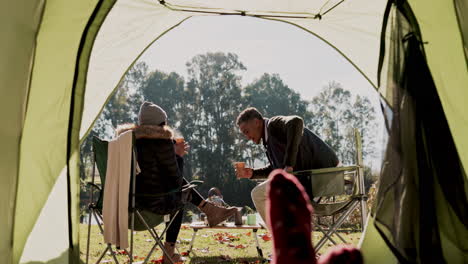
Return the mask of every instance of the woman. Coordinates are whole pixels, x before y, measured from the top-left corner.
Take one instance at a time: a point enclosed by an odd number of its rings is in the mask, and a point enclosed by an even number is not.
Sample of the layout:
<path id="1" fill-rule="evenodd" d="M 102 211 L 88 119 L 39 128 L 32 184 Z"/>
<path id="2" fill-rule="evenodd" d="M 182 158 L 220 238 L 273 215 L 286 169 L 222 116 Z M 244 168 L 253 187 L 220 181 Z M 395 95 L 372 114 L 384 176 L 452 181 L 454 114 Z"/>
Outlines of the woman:
<path id="1" fill-rule="evenodd" d="M 138 125 L 129 124 L 118 127 L 117 132 L 119 134 L 129 130 L 133 131 L 136 139 L 137 159 L 141 171 L 136 178 L 136 203 L 138 207 L 151 211 L 158 214 L 166 214 L 175 212 L 183 206 L 181 199 L 181 187 L 188 182 L 183 177 L 183 156 L 188 152 L 188 145 L 184 142 L 176 143 L 173 138 L 173 132 L 167 125 L 167 116 L 165 112 L 161 107 L 149 102 L 144 102 L 140 108 L 138 119 Z M 198 207 L 207 217 L 210 226 L 214 226 L 228 218 L 236 212 L 236 208 L 223 208 L 206 201 L 196 190 L 192 189 L 189 196 L 189 201 Z M 181 226 L 183 213 L 181 211 L 174 219 L 172 224 L 167 231 L 166 240 L 164 246 L 170 258 L 175 262 L 181 261 L 181 257 L 174 252 L 175 244 Z M 164 254 L 164 263 L 170 263 L 168 257 Z M 158 195 L 156 194 L 166 193 L 166 195 Z"/>

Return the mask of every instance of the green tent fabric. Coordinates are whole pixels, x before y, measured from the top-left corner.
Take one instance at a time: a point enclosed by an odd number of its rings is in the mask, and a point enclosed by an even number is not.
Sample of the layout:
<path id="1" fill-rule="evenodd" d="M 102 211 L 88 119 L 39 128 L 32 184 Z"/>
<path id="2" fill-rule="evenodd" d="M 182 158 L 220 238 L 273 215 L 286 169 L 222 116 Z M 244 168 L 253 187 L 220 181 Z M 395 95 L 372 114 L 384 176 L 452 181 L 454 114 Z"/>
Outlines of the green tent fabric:
<path id="1" fill-rule="evenodd" d="M 437 0 L 428 5 L 426 1 L 409 1 L 420 28 L 424 44 L 426 59 L 437 89 L 438 93 L 440 99 L 455 142 L 456 147 L 464 168 L 468 168 L 468 137 L 466 137 L 468 126 L 468 118 L 464 113 L 468 112 L 468 107 L 461 95 L 465 95 L 468 81 L 467 67 L 468 59 L 464 56 L 467 44 L 463 42 L 463 38 L 466 38 L 466 24 L 458 24 L 458 18 L 462 19 L 468 17 L 468 11 L 465 0 L 464 7 L 466 8 L 461 10 L 463 1 L 448 1 Z M 458 14 L 455 11 L 454 3 L 459 3 Z M 465 32 L 463 37 L 462 32 Z"/>
<path id="2" fill-rule="evenodd" d="M 0 243 L 0 254 L 4 263 L 79 263 L 78 236 L 79 144 L 124 74 L 147 47 L 168 31 L 193 16 L 226 14 L 250 16 L 281 21 L 297 26 L 327 42 L 346 58 L 376 87 L 390 107 L 390 112 L 394 110 L 395 90 L 386 74 L 396 63 L 389 55 L 385 41 L 387 28 L 382 24 L 390 15 L 387 0 L 338 1 L 279 0 L 265 1 L 170 0 L 166 1 L 134 0 L 92 0 L 80 1 L 64 0 L 18 1 L 0 2 L 0 31 L 4 40 L 0 44 L 1 61 L 0 66 L 0 117 L 5 124 L 0 130 L 0 144 L 4 151 L 0 160 L 0 177 L 2 181 L 0 196 L 0 223 L 4 231 Z M 456 205 L 461 199 L 466 204 L 468 156 L 468 126 L 466 97 L 468 84 L 467 35 L 467 4 L 464 0 L 442 1 L 405 0 L 388 3 L 407 4 L 419 26 L 419 35 L 423 44 L 423 60 L 427 65 L 437 93 L 435 97 L 440 103 L 440 112 L 447 125 L 445 132 L 451 136 L 453 143 L 449 153 L 459 161 L 457 175 L 431 172 L 430 191 L 424 194 L 435 201 L 434 212 L 437 217 L 432 223 L 437 229 L 443 257 L 451 263 L 461 263 L 464 255 L 457 248 L 457 239 L 454 233 L 466 231 Z M 392 216 L 392 208 L 383 206 L 376 211 L 376 226 L 380 233 L 372 232 L 363 236 L 362 250 L 368 263 L 381 262 L 374 251 L 387 252 L 393 245 L 378 227 L 379 213 Z M 452 186 L 459 193 L 455 200 L 447 195 L 444 177 L 464 182 L 458 186 Z M 45 234 L 55 243 L 42 243 Z M 430 164 L 424 167 L 432 172 L 436 167 Z"/>
<path id="3" fill-rule="evenodd" d="M 0 66 L 1 93 L 0 100 L 0 119 L 3 124 L 0 134 L 3 153 L 0 160 L 0 178 L 1 182 L 0 201 L 0 226 L 9 232 L 2 232 L 2 238 L 0 242 L 0 255 L 6 259 L 11 259 L 13 253 L 11 249 L 13 238 L 14 219 L 16 188 L 18 183 L 19 165 L 19 146 L 24 123 L 24 119 L 34 51 L 36 47 L 36 42 L 35 38 L 41 21 L 41 14 L 44 4 L 38 1 L 32 5 L 26 1 L 16 1 L 8 7 L 6 2 L 0 3 L 0 21 L 2 29 L 3 38 L 7 40 L 15 39 L 18 43 L 11 41 L 1 41 L 2 59 Z M 11 16 L 12 10 L 21 10 L 21 13 L 17 12 L 15 16 Z M 2 25 L 8 25 L 5 29 Z"/>
<path id="4" fill-rule="evenodd" d="M 386 117 L 390 137 L 385 158 L 385 164 L 381 176 L 375 214 L 376 228 L 388 242 L 400 262 L 405 263 L 425 262 L 443 263 L 448 262 L 463 263 L 468 261 L 468 256 L 463 256 L 468 249 L 468 219 L 466 193 L 463 187 L 465 178 L 459 157 L 434 82 L 425 59 L 421 33 L 417 22 L 407 3 L 401 2 L 394 5 L 389 5 L 390 13 L 388 24 L 387 53 L 391 62 L 386 72 L 388 85 L 393 95 L 391 116 Z M 441 222 L 452 223 L 451 225 L 440 225 Z"/>

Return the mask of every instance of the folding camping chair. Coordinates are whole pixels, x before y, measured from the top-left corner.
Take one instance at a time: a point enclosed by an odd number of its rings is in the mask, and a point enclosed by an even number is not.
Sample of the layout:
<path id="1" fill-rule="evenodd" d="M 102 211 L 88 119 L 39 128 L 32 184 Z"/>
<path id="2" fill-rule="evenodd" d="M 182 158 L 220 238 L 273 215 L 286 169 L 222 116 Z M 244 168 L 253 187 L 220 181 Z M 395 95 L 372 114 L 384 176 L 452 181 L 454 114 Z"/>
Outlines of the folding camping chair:
<path id="1" fill-rule="evenodd" d="M 356 165 L 341 167 L 327 168 L 295 172 L 293 173 L 299 177 L 310 177 L 310 181 L 312 188 L 312 195 L 311 199 L 315 217 L 337 216 L 338 218 L 325 229 L 318 224 L 316 228 L 324 234 L 318 243 L 314 246 L 317 252 L 324 244 L 329 239 L 333 244 L 337 244 L 332 237 L 335 233 L 344 243 L 348 242 L 336 231 L 356 209 L 360 209 L 361 219 L 361 230 L 366 222 L 367 212 L 367 198 L 365 190 L 363 170 L 362 149 L 361 138 L 357 129 L 355 129 L 356 161 Z M 346 191 L 345 185 L 352 184 L 351 195 Z M 335 200 L 336 196 L 345 197 L 345 199 Z"/>
<path id="2" fill-rule="evenodd" d="M 173 220 L 180 210 L 175 213 L 172 218 L 168 215 L 159 215 L 143 209 L 136 208 L 135 201 L 135 187 L 136 169 L 137 165 L 136 160 L 135 139 L 132 134 L 133 141 L 132 148 L 130 184 L 130 188 L 129 195 L 130 199 L 129 204 L 129 218 L 128 216 L 130 235 L 130 251 L 124 250 L 129 259 L 129 263 L 133 263 L 134 231 L 142 231 L 147 230 L 151 235 L 155 241 L 155 243 L 147 255 L 143 263 L 147 263 L 158 245 L 164 252 L 166 252 L 162 243 L 162 239 Z M 89 211 L 88 232 L 87 243 L 86 264 L 88 264 L 89 256 L 90 239 L 91 223 L 91 219 L 94 218 L 102 234 L 104 234 L 104 229 L 102 224 L 103 220 L 103 205 L 104 189 L 106 178 L 107 166 L 108 148 L 109 142 L 94 137 L 92 142 L 93 150 L 93 157 L 92 182 L 87 183 L 91 186 L 90 202 L 88 206 Z M 100 262 L 108 250 L 116 263 L 119 263 L 117 259 L 115 251 L 110 243 L 108 243 L 96 263 Z M 159 235 L 154 228 L 163 222 L 166 222 L 166 227 Z M 97 166 L 101 182 L 101 187 L 95 184 L 95 168 Z M 97 201 L 94 201 L 93 191 L 98 191 Z M 190 186 L 182 191 L 195 187 L 191 183 Z M 165 192 L 163 195 L 170 194 Z"/>

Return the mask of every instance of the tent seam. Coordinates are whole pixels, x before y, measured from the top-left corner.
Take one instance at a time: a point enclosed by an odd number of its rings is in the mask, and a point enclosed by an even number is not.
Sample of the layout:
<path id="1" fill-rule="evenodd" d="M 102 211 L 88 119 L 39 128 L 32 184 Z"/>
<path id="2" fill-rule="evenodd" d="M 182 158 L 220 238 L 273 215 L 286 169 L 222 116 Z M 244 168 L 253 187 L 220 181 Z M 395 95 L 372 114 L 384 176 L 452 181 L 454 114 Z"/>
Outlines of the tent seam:
<path id="1" fill-rule="evenodd" d="M 156 0 L 161 5 L 172 11 L 179 12 L 206 13 L 205 14 L 231 15 L 236 15 L 256 17 L 280 17 L 287 18 L 312 19 L 320 19 L 321 17 L 320 13 L 316 14 L 304 12 L 305 13 L 291 12 L 264 11 L 255 11 L 261 13 L 263 12 L 272 14 L 276 13 L 281 15 L 262 15 L 248 14 L 248 12 L 244 10 L 227 10 L 222 13 L 221 8 L 211 7 L 213 8 L 207 7 L 198 7 L 182 5 L 174 5 L 169 3 L 164 0 Z M 291 16 L 294 14 L 301 14 L 306 16 Z M 290 16 L 284 15 L 280 14 L 290 14 Z M 208 11 L 212 9 L 214 11 Z M 327 12 L 331 10 L 330 8 Z"/>
<path id="2" fill-rule="evenodd" d="M 101 114 L 107 104 L 115 93 L 117 89 L 122 82 L 125 76 L 128 72 L 135 64 L 137 61 L 147 49 L 164 35 L 178 26 L 193 16 L 189 16 L 173 26 L 168 29 L 158 36 L 146 46 L 134 60 L 127 68 L 125 71 L 117 84 L 109 94 L 109 95 L 105 101 L 102 105 L 101 110 L 97 113 L 95 118 L 94 119 L 90 124 L 88 128 L 79 141 L 80 146 L 81 145 L 92 130 L 93 126 Z"/>
<path id="3" fill-rule="evenodd" d="M 465 43 L 464 38 L 463 30 L 461 28 L 461 23 L 458 12 L 457 11 L 457 0 L 453 0 L 453 5 L 454 11 L 456 18 L 457 23 L 458 25 L 458 29 L 460 33 L 461 36 L 462 48 L 464 52 L 465 56 L 465 63 L 468 70 L 468 55 L 465 48 L 468 43 Z"/>
<path id="4" fill-rule="evenodd" d="M 14 258 L 14 238 L 16 222 L 16 214 L 19 186 L 19 180 L 21 160 L 21 150 L 24 128 L 28 111 L 29 100 L 29 96 L 31 88 L 35 64 L 36 60 L 37 44 L 37 38 L 41 29 L 45 11 L 47 3 L 47 1 L 43 0 L 42 8 L 39 21 L 37 30 L 34 37 L 34 44 L 32 58 L 30 65 L 29 81 L 28 82 L 26 94 L 26 100 L 24 108 L 24 114 L 22 119 L 22 123 L 21 130 L 18 140 L 18 152 L 17 157 L 18 161 L 17 166 L 17 173 L 15 191 L 14 197 L 15 197 L 14 201 L 12 218 L 12 228 L 10 233 L 11 247 L 12 253 L 11 257 Z M 21 256 L 24 249 L 24 244 L 21 250 Z"/>
<path id="5" fill-rule="evenodd" d="M 68 202 L 67 206 L 68 220 L 68 233 L 69 249 L 74 249 L 72 212 L 71 181 L 71 166 L 70 162 L 72 155 L 73 135 L 74 119 L 76 112 L 76 95 L 78 79 L 79 79 L 80 65 L 84 52 L 86 52 L 86 45 L 88 41 L 89 31 L 94 25 L 96 18 L 103 7 L 106 0 L 99 0 L 89 18 L 81 36 L 80 43 L 77 51 L 77 55 L 75 65 L 75 71 L 73 80 L 73 84 L 70 95 L 71 96 L 67 138 L 67 158 L 66 162 L 67 170 L 67 196 Z M 93 43 L 99 30 L 97 30 L 92 40 Z M 115 0 L 106 15 L 109 13 L 115 3 Z M 100 27 L 105 20 L 105 16 L 98 27 Z M 73 253 L 68 256 L 73 260 Z M 78 140 L 78 150 L 79 148 L 79 138 Z M 88 61 L 89 63 L 89 56 Z"/>

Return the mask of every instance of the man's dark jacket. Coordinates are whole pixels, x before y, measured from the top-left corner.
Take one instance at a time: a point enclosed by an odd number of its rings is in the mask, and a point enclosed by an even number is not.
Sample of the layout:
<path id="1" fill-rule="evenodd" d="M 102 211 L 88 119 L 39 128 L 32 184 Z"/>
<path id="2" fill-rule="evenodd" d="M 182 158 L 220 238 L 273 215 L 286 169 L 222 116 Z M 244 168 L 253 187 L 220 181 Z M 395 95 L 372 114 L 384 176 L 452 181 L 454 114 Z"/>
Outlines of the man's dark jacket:
<path id="1" fill-rule="evenodd" d="M 162 214 L 170 213 L 178 209 L 182 206 L 180 190 L 183 184 L 183 158 L 176 155 L 174 148 L 173 134 L 171 130 L 167 127 L 147 125 L 126 125 L 118 128 L 118 133 L 120 134 L 128 130 L 133 130 L 136 140 L 137 161 L 141 171 L 136 177 L 136 201 L 137 207 L 149 210 L 155 213 Z M 171 193 L 166 195 L 159 195 L 169 192 Z"/>
<path id="2" fill-rule="evenodd" d="M 252 179 L 267 178 L 269 174 L 273 169 L 282 168 L 289 166 L 293 167 L 294 171 L 298 171 L 323 168 L 332 167 L 336 167 L 339 161 L 334 151 L 329 146 L 310 130 L 304 127 L 303 119 L 298 116 L 276 116 L 269 119 L 264 119 L 267 135 L 264 134 L 262 139 L 270 165 L 266 167 L 258 169 L 254 169 Z M 303 183 L 306 179 L 298 179 Z"/>

